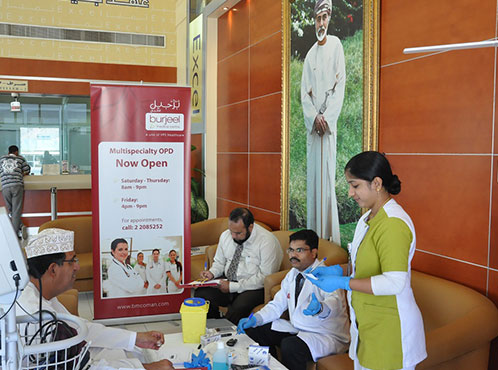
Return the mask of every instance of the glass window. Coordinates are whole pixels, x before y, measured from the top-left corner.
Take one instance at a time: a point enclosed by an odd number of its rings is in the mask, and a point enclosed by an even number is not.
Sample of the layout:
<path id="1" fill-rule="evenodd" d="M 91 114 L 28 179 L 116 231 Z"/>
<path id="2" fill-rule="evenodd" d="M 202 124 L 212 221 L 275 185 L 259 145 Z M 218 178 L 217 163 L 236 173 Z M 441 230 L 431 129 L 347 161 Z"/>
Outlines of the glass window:
<path id="1" fill-rule="evenodd" d="M 43 170 L 48 171 L 61 170 L 66 160 L 69 173 L 89 174 L 91 170 L 90 143 L 90 98 L 77 96 L 53 96 L 20 94 L 18 100 L 21 104 L 21 112 L 10 112 L 10 103 L 14 100 L 9 93 L 2 93 L 0 97 L 0 155 L 7 154 L 9 145 L 17 145 L 20 149 L 20 154 L 24 156 L 30 165 L 32 174 L 38 175 L 43 174 Z"/>
<path id="2" fill-rule="evenodd" d="M 190 10 L 190 21 L 192 21 L 200 15 L 201 15 L 205 7 L 210 4 L 212 0 L 190 0 L 189 4 Z"/>

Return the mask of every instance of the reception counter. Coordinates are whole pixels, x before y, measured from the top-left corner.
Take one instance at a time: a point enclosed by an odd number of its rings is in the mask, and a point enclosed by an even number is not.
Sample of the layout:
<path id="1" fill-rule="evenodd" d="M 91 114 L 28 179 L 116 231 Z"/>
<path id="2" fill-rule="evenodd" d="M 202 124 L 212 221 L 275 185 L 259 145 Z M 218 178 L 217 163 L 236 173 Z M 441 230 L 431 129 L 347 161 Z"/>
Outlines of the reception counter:
<path id="1" fill-rule="evenodd" d="M 51 194 L 50 189 L 53 187 L 57 188 L 57 213 L 58 217 L 91 215 L 91 175 L 75 174 L 70 174 L 66 175 L 30 175 L 24 177 L 25 192 L 22 219 L 30 234 L 36 233 L 38 227 L 51 219 Z M 5 206 L 4 198 L 0 196 L 0 206 Z"/>
<path id="2" fill-rule="evenodd" d="M 49 190 L 53 187 L 55 187 L 59 190 L 76 189 L 91 189 L 91 175 L 70 174 L 66 175 L 32 175 L 24 177 L 25 186 L 25 190 Z"/>

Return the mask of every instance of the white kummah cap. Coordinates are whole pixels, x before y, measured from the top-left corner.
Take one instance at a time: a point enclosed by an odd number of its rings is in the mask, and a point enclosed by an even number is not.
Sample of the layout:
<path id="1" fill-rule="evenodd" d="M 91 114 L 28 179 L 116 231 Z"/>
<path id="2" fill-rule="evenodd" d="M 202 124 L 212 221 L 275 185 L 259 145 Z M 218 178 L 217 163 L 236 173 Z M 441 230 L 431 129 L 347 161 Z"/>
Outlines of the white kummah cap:
<path id="1" fill-rule="evenodd" d="M 56 228 L 49 228 L 42 231 L 37 235 L 31 238 L 25 248 L 27 259 L 49 254 L 70 252 L 74 250 L 74 232 L 72 231 Z"/>
<path id="2" fill-rule="evenodd" d="M 324 11 L 328 11 L 330 13 L 332 9 L 332 0 L 316 0 L 315 6 L 314 9 L 314 15 L 316 16 L 320 13 Z"/>

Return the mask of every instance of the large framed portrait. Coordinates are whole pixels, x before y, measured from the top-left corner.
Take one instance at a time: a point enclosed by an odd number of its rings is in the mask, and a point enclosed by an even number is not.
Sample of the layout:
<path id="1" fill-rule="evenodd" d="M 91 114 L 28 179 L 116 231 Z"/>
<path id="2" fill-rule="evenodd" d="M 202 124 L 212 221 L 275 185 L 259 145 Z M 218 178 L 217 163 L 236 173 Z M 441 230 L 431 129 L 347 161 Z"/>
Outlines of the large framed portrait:
<path id="1" fill-rule="evenodd" d="M 293 230 L 308 228 L 315 230 L 319 236 L 344 246 L 352 239 L 356 223 L 361 212 L 354 200 L 348 198 L 348 185 L 344 177 L 344 166 L 351 157 L 363 150 L 377 150 L 379 51 L 379 2 L 372 0 L 283 0 L 283 43 L 282 166 L 281 228 Z"/>

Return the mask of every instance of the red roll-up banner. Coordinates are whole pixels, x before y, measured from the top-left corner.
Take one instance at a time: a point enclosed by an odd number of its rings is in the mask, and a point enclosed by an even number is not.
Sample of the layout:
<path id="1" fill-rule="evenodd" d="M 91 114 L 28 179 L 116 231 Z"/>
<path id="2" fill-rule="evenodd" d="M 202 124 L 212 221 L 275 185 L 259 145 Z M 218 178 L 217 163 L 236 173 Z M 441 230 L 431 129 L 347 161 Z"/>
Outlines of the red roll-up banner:
<path id="1" fill-rule="evenodd" d="M 91 84 L 91 91 L 93 248 L 94 314 L 95 319 L 126 317 L 176 313 L 184 299 L 190 296 L 190 291 L 180 287 L 181 282 L 190 281 L 190 106 L 190 88 L 166 86 L 120 85 L 105 85 Z"/>

